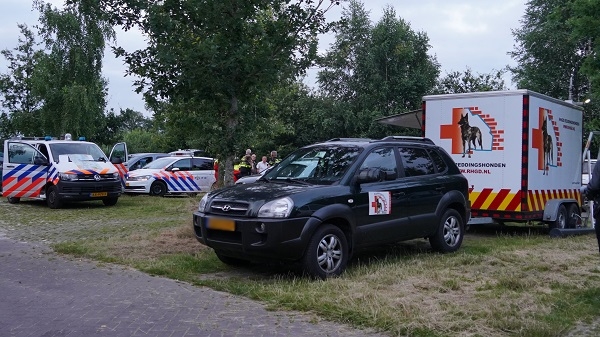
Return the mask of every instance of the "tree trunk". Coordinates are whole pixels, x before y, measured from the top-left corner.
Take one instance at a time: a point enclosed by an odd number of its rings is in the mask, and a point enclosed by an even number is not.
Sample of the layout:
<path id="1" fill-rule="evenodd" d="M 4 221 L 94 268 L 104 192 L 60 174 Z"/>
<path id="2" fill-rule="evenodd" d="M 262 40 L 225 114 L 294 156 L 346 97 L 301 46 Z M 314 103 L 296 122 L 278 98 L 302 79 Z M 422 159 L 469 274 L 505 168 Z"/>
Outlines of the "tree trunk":
<path id="1" fill-rule="evenodd" d="M 237 98 L 234 94 L 230 99 L 230 107 L 228 115 L 227 126 L 225 133 L 224 141 L 226 141 L 226 147 L 228 150 L 225 154 L 224 186 L 230 186 L 234 184 L 233 173 L 233 165 L 235 157 L 235 152 L 236 136 L 238 121 L 237 117 L 238 113 L 238 102 Z"/>

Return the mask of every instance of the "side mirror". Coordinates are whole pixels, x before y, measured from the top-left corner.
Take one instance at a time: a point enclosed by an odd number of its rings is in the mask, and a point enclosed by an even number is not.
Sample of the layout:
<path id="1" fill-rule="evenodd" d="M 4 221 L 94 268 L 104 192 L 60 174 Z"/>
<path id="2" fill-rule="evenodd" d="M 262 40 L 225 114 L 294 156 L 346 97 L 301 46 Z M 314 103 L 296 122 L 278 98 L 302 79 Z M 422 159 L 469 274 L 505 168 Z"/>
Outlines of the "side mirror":
<path id="1" fill-rule="evenodd" d="M 180 171 L 180 168 L 178 167 L 174 167 L 169 170 L 175 172 Z"/>
<path id="2" fill-rule="evenodd" d="M 381 169 L 377 168 L 367 168 L 359 171 L 356 181 L 359 184 L 375 182 L 380 181 L 384 181 L 385 179 L 385 174 Z"/>
<path id="3" fill-rule="evenodd" d="M 46 158 L 38 156 L 34 157 L 34 162 L 33 164 L 35 165 L 48 166 L 49 164 L 48 160 Z"/>
<path id="4" fill-rule="evenodd" d="M 112 164 L 122 164 L 123 162 L 121 158 L 122 157 L 115 157 L 110 160 Z"/>

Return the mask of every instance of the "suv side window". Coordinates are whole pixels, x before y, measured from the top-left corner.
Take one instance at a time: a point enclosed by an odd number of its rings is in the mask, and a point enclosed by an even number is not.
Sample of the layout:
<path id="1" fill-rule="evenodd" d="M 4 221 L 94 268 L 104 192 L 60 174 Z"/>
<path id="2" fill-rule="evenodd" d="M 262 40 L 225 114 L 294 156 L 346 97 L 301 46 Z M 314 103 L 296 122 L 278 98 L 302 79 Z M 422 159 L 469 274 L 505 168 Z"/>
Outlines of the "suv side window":
<path id="1" fill-rule="evenodd" d="M 434 163 L 430 157 L 425 149 L 420 148 L 400 147 L 399 149 L 403 164 L 406 177 L 424 175 L 431 174 L 435 174 Z"/>
<path id="2" fill-rule="evenodd" d="M 446 171 L 448 167 L 446 163 L 437 151 L 431 150 L 430 149 L 429 153 L 431 157 L 432 158 L 438 173 L 442 173 Z"/>
<path id="3" fill-rule="evenodd" d="M 388 147 L 384 148 L 379 148 L 374 150 L 366 157 L 359 170 L 370 168 L 378 168 L 386 173 L 386 180 L 395 180 L 398 176 L 397 163 L 395 153 L 393 147 Z"/>
<path id="4" fill-rule="evenodd" d="M 198 158 L 193 158 L 192 163 L 192 170 L 213 170 L 214 168 L 214 162 L 213 160 Z"/>

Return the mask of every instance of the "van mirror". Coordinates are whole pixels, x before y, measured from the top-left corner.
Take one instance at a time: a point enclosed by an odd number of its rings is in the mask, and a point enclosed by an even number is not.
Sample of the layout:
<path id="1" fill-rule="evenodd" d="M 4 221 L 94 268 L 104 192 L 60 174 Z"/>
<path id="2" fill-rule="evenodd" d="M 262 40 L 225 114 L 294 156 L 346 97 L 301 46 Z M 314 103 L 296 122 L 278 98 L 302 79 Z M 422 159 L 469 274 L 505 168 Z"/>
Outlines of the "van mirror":
<path id="1" fill-rule="evenodd" d="M 122 164 L 123 162 L 124 161 L 120 158 L 122 157 L 112 157 L 110 161 L 113 164 Z"/>
<path id="2" fill-rule="evenodd" d="M 49 163 L 47 159 L 41 156 L 35 156 L 34 159 L 33 165 L 48 166 L 49 164 Z"/>

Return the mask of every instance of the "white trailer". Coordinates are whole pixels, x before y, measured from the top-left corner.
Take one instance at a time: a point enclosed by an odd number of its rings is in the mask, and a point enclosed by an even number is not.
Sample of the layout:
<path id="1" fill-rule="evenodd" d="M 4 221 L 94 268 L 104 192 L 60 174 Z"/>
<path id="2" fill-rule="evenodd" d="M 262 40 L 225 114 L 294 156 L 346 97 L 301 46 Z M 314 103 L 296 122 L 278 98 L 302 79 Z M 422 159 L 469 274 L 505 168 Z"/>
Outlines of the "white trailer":
<path id="1" fill-rule="evenodd" d="M 494 222 L 544 222 L 551 228 L 575 228 L 581 225 L 581 160 L 583 136 L 583 110 L 575 105 L 527 90 L 483 92 L 460 94 L 432 95 L 423 97 L 422 128 L 424 135 L 447 150 L 469 181 L 472 212 L 471 224 Z"/>

